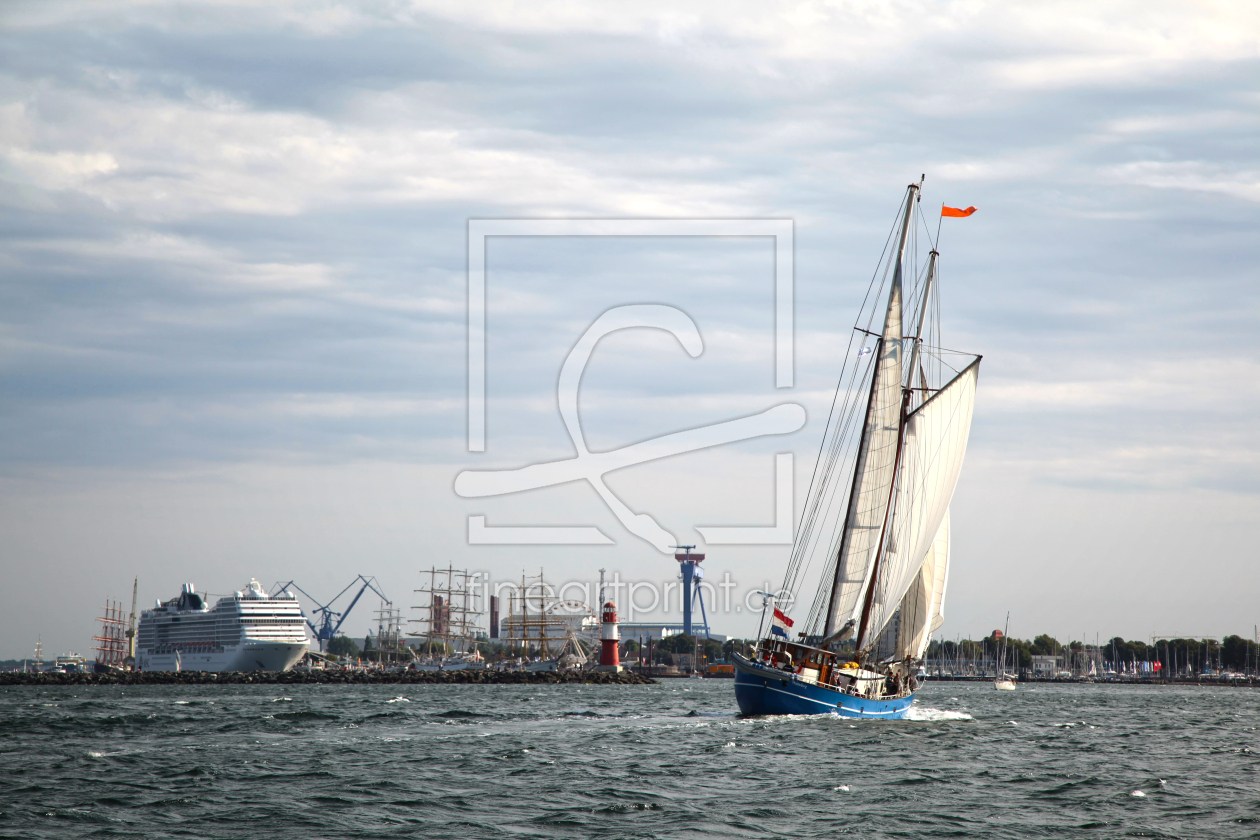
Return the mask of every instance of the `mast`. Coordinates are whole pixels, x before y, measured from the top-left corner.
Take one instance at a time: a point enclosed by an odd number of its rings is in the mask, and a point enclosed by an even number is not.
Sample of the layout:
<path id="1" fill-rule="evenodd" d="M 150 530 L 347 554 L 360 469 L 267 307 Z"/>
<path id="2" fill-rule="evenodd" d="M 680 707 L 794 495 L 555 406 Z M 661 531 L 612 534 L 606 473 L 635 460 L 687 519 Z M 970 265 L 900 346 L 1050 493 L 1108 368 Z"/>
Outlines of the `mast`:
<path id="1" fill-rule="evenodd" d="M 138 575 L 133 581 L 133 597 L 131 609 L 126 632 L 128 651 L 127 655 L 130 660 L 133 668 L 136 651 L 136 615 L 138 588 Z"/>
<path id="2" fill-rule="evenodd" d="M 1007 641 L 1007 637 L 1009 633 L 1009 611 L 1008 611 L 1005 624 L 1005 628 L 1003 632 L 1002 647 L 1002 659 L 1000 679 L 1006 679 L 1006 663 Z"/>
<path id="3" fill-rule="evenodd" d="M 920 307 L 919 316 L 910 358 L 909 373 L 906 379 L 906 388 L 912 388 L 915 374 L 918 370 L 920 350 L 924 337 L 923 333 L 928 304 L 933 287 L 937 270 L 938 251 L 932 250 L 929 255 L 929 265 Z M 926 380 L 924 379 L 922 386 L 926 389 Z M 926 399 L 926 391 L 923 398 Z"/>
<path id="4" fill-rule="evenodd" d="M 891 517 L 897 476 L 902 450 L 906 414 L 913 391 L 913 382 L 918 366 L 925 319 L 937 268 L 938 251 L 932 250 L 929 257 L 929 264 L 924 290 L 920 304 L 916 329 L 910 357 L 909 370 L 905 380 L 905 394 L 899 424 L 897 455 L 894 465 L 888 506 L 885 513 L 885 521 L 871 574 L 871 583 L 864 600 L 862 615 L 859 627 L 857 650 L 861 650 L 865 642 L 869 624 L 874 591 L 878 579 L 879 565 L 886 536 L 887 522 Z M 906 242 L 906 227 L 910 221 L 908 213 L 902 230 L 901 251 L 903 262 Z M 922 398 L 928 397 L 925 390 Z M 897 271 L 901 272 L 901 262 Z"/>
<path id="5" fill-rule="evenodd" d="M 868 472 L 868 462 L 872 449 L 871 431 L 887 432 L 893 430 L 884 424 L 892 418 L 885 415 L 894 406 L 877 403 L 877 397 L 886 384 L 882 375 L 886 366 L 896 368 L 896 388 L 901 391 L 900 353 L 902 349 L 901 304 L 905 256 L 919 184 L 909 184 L 907 191 L 893 276 L 882 334 L 877 345 L 877 354 L 863 426 L 856 455 L 854 473 L 823 632 L 825 639 L 836 635 L 841 616 L 840 591 L 848 573 L 855 571 L 848 568 L 855 530 L 880 527 L 879 547 L 883 545 L 883 530 L 888 517 L 878 515 L 874 509 L 861 511 L 859 504 L 866 492 L 865 479 L 880 479 L 879 474 L 887 468 L 887 453 L 882 451 L 876 462 Z M 898 419 L 896 445 L 899 455 L 905 416 L 904 401 L 899 392 L 895 405 Z M 870 545 L 868 540 L 860 546 L 863 580 L 866 576 L 865 564 L 869 561 Z M 857 522 L 862 513 L 876 515 L 883 525 Z M 880 434 L 880 450 L 888 443 L 886 434 Z M 893 476 L 889 478 L 889 485 L 894 484 L 895 466 Z"/>

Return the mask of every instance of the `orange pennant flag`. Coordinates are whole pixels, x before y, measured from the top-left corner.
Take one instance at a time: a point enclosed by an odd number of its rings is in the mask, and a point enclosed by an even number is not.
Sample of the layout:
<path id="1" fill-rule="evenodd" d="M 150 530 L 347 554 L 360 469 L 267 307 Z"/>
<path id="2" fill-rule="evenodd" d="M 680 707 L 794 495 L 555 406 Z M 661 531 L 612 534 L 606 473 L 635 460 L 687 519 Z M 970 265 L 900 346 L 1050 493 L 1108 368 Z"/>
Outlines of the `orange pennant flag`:
<path id="1" fill-rule="evenodd" d="M 971 215 L 978 209 L 972 206 L 965 209 L 943 206 L 941 214 L 944 217 L 966 217 Z"/>

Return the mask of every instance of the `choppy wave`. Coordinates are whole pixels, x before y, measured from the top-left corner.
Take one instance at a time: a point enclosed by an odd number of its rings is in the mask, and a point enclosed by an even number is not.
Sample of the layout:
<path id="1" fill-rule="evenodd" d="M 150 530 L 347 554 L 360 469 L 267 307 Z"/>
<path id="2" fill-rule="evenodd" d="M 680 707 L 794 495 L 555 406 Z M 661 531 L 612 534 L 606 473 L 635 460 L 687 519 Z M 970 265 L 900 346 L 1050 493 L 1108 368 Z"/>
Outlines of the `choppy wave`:
<path id="1" fill-rule="evenodd" d="M 174 836 L 261 837 L 368 836 L 679 837 L 834 837 L 850 826 L 885 826 L 888 814 L 913 802 L 914 818 L 884 833 L 863 827 L 862 836 L 1003 838 L 1046 835 L 1142 835 L 1156 825 L 1163 836 L 1243 836 L 1255 830 L 1254 797 L 1244 780 L 1260 776 L 1260 707 L 1243 691 L 1045 685 L 1036 693 L 994 693 L 989 685 L 924 686 L 907 722 L 857 721 L 832 715 L 738 718 L 729 682 L 711 681 L 684 686 L 434 686 L 409 689 L 404 699 L 396 686 L 285 686 L 286 698 L 263 686 L 161 686 L 125 689 L 20 689 L 0 692 L 0 834 L 22 838 Z M 1210 807 L 1186 793 L 1212 789 Z M 995 802 L 1001 803 L 1001 820 L 989 820 Z"/>
<path id="2" fill-rule="evenodd" d="M 909 709 L 905 719 L 909 720 L 924 721 L 965 721 L 974 720 L 973 716 L 966 712 L 954 710 L 940 709 L 920 706 L 916 704 Z"/>

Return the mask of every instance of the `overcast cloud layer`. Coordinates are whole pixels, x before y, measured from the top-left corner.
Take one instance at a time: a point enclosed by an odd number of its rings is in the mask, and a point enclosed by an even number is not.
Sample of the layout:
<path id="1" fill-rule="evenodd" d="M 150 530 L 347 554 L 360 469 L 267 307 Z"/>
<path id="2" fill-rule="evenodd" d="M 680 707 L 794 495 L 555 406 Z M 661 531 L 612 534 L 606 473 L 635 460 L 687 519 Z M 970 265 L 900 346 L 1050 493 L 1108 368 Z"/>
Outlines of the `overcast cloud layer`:
<path id="1" fill-rule="evenodd" d="M 420 567 L 451 562 L 505 579 L 545 566 L 549 577 L 670 579 L 673 563 L 622 528 L 588 486 L 574 484 L 493 500 L 460 500 L 451 485 L 460 469 L 513 466 L 572 454 L 553 396 L 559 366 L 580 332 L 610 305 L 651 302 L 680 306 L 700 325 L 706 352 L 693 360 L 665 333 L 621 333 L 602 342 L 583 380 L 583 422 L 592 449 L 611 448 L 795 401 L 811 415 L 799 434 L 668 459 L 608 476 L 616 493 L 690 543 L 699 524 L 771 524 L 773 452 L 795 452 L 798 513 L 847 336 L 906 184 L 926 173 L 925 204 L 978 205 L 975 217 L 947 221 L 942 244 L 945 344 L 985 354 L 969 456 L 954 504 L 954 558 L 944 635 L 989 633 L 1009 608 L 1015 635 L 1249 634 L 1255 621 L 1260 479 L 1257 259 L 1260 255 L 1260 9 L 1244 4 L 907 2 L 610 6 L 572 3 L 41 3 L 6 3 L 0 39 L 0 467 L 0 657 L 29 655 L 40 633 L 47 651 L 86 650 L 102 600 L 125 600 L 138 574 L 142 603 L 173 596 L 186 579 L 214 593 L 290 577 L 329 597 L 362 571 L 407 607 Z M 488 246 L 488 448 L 478 456 L 465 451 L 466 228 L 469 218 L 789 218 L 796 224 L 796 387 L 773 387 L 773 250 L 765 239 L 502 239 Z M 617 545 L 561 548 L 469 547 L 467 515 L 496 524 L 596 525 Z M 708 566 L 750 588 L 779 580 L 787 547 L 710 548 Z M 717 632 L 748 635 L 756 624 L 745 612 L 714 622 Z M 346 626 L 361 635 L 373 603 Z"/>

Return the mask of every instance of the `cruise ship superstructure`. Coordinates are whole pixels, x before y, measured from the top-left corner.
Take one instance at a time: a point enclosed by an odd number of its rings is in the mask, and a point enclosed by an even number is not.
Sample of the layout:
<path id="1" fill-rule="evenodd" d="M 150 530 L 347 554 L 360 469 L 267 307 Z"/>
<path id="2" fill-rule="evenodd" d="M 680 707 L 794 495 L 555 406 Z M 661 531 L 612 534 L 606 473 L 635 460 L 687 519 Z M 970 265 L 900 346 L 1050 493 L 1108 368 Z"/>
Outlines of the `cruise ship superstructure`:
<path id="1" fill-rule="evenodd" d="M 305 618 L 295 596 L 286 590 L 273 597 L 268 595 L 257 580 L 252 580 L 244 589 L 219 599 L 212 609 L 192 584 L 185 584 L 179 596 L 143 612 L 139 622 L 136 657 L 138 669 L 144 671 L 168 671 L 185 670 L 210 671 L 287 670 L 300 660 L 309 647 Z"/>

